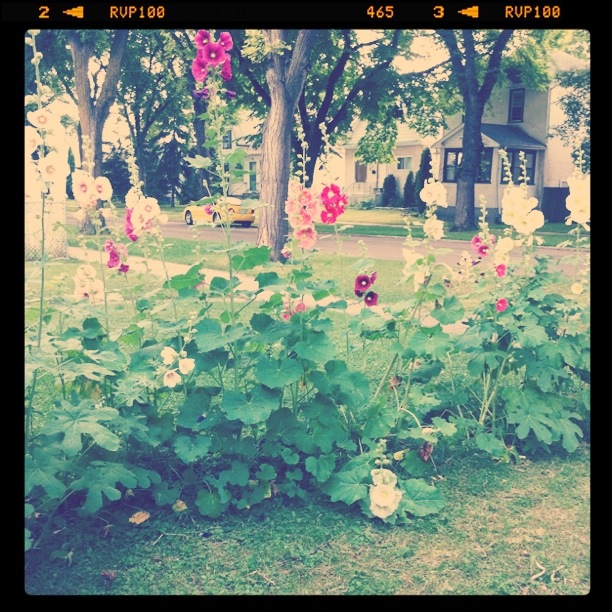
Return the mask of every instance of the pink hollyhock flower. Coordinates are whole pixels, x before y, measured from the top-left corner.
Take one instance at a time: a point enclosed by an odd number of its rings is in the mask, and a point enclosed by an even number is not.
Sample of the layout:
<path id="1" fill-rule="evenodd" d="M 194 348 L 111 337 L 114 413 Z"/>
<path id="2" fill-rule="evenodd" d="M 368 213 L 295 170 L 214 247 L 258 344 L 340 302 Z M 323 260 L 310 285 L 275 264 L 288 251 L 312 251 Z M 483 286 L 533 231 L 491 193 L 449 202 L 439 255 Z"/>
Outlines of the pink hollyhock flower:
<path id="1" fill-rule="evenodd" d="M 291 251 L 289 248 L 285 247 L 281 252 L 281 255 L 285 260 L 289 260 L 291 257 Z"/>
<path id="2" fill-rule="evenodd" d="M 126 235 L 131 241 L 135 242 L 139 237 L 134 233 L 134 227 L 131 221 L 132 208 L 126 208 L 126 215 L 124 229 Z"/>
<path id="3" fill-rule="evenodd" d="M 496 303 L 495 307 L 498 312 L 504 312 L 508 307 L 508 301 L 504 298 L 500 298 Z"/>
<path id="4" fill-rule="evenodd" d="M 199 30 L 195 36 L 195 42 L 197 47 L 200 48 L 211 42 L 211 36 L 209 31 L 203 30 Z"/>
<path id="5" fill-rule="evenodd" d="M 303 301 L 301 301 L 296 304 L 294 312 L 303 312 L 306 310 L 306 306 Z"/>
<path id="6" fill-rule="evenodd" d="M 340 202 L 341 198 L 341 192 L 340 187 L 334 184 L 329 185 L 331 186 L 326 186 L 321 193 L 320 197 L 322 202 L 326 207 L 330 205 L 334 206 Z"/>
<path id="7" fill-rule="evenodd" d="M 294 235 L 297 241 L 299 247 L 305 249 L 309 249 L 313 247 L 316 242 L 317 238 L 317 233 L 313 225 L 309 225 L 307 226 L 299 227 L 294 231 Z"/>
<path id="8" fill-rule="evenodd" d="M 479 256 L 484 257 L 489 253 L 490 249 L 489 245 L 482 243 L 477 247 L 477 251 Z"/>
<path id="9" fill-rule="evenodd" d="M 471 240 L 471 246 L 473 250 L 478 250 L 478 249 L 482 243 L 482 242 L 481 238 L 477 235 L 475 235 Z"/>
<path id="10" fill-rule="evenodd" d="M 116 267 L 120 264 L 121 260 L 119 253 L 112 240 L 108 239 L 106 242 L 104 247 L 109 255 L 109 260 L 107 264 L 107 268 L 112 268 Z"/>
<path id="11" fill-rule="evenodd" d="M 373 282 L 370 276 L 363 274 L 356 277 L 354 289 L 356 294 L 360 297 L 369 289 Z"/>
<path id="12" fill-rule="evenodd" d="M 365 304 L 369 307 L 377 305 L 378 301 L 378 294 L 372 291 L 369 291 L 365 296 L 364 300 Z"/>
<path id="13" fill-rule="evenodd" d="M 202 55 L 199 50 L 196 56 L 192 63 L 192 74 L 194 78 L 198 82 L 202 82 L 206 80 L 208 74 L 207 63 L 204 59 Z"/>
<path id="14" fill-rule="evenodd" d="M 210 204 L 206 204 L 204 207 L 204 212 L 209 215 L 213 213 L 213 209 L 211 205 Z"/>
<path id="15" fill-rule="evenodd" d="M 224 62 L 226 57 L 225 51 L 222 45 L 218 44 L 220 43 L 209 42 L 197 53 L 201 55 L 202 59 L 212 66 L 216 66 Z"/>
<path id="16" fill-rule="evenodd" d="M 373 272 L 370 278 L 372 284 L 376 281 L 377 277 L 377 272 Z"/>
<path id="17" fill-rule="evenodd" d="M 505 276 L 507 269 L 505 264 L 500 264 L 496 266 L 495 271 L 495 272 L 498 277 L 501 277 Z"/>
<path id="18" fill-rule="evenodd" d="M 222 32 L 219 36 L 218 43 L 223 47 L 226 52 L 231 50 L 233 47 L 233 41 L 230 32 Z"/>
<path id="19" fill-rule="evenodd" d="M 119 272 L 122 273 L 126 274 L 129 270 L 129 265 L 122 262 L 118 269 Z"/>
<path id="20" fill-rule="evenodd" d="M 227 56 L 224 61 L 222 69 L 220 74 L 223 80 L 228 81 L 232 78 L 231 59 Z"/>

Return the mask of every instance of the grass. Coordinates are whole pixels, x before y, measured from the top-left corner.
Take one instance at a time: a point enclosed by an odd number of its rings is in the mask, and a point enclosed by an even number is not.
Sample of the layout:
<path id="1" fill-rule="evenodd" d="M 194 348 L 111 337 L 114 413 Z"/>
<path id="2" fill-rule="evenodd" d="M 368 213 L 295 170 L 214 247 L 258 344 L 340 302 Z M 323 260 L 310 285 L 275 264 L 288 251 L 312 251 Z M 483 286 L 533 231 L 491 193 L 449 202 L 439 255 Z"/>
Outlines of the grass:
<path id="1" fill-rule="evenodd" d="M 25 571 L 25 591 L 31 595 L 585 595 L 590 591 L 589 452 L 584 446 L 571 456 L 497 465 L 485 457 L 459 455 L 438 466 L 437 487 L 443 491 L 448 505 L 437 515 L 418 519 L 402 527 L 369 520 L 348 506 L 315 499 L 307 503 L 269 499 L 247 511 L 209 520 L 190 510 L 170 518 L 166 512 L 153 511 L 150 520 L 135 526 L 127 520 L 140 506 L 140 498 L 115 503 L 103 516 L 60 525 L 45 548 L 28 553 Z M 115 579 L 104 578 L 103 572 L 115 572 Z"/>

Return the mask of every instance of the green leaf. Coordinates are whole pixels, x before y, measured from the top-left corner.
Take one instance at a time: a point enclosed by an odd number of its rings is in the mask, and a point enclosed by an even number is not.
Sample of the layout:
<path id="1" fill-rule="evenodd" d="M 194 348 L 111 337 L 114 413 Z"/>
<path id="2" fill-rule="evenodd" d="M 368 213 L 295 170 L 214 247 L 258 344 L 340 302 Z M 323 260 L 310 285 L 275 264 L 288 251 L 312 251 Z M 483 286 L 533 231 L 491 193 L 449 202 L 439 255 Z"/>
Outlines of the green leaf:
<path id="1" fill-rule="evenodd" d="M 251 269 L 255 267 L 266 263 L 270 261 L 270 248 L 266 246 L 260 246 L 247 249 L 242 253 L 235 255 L 231 258 L 232 265 L 235 271 L 242 271 Z"/>
<path id="2" fill-rule="evenodd" d="M 78 406 L 73 406 L 65 401 L 61 402 L 62 409 L 54 410 L 52 414 L 53 420 L 46 423 L 41 432 L 47 435 L 59 434 L 64 438 L 61 445 L 66 455 L 73 456 L 82 450 L 82 436 L 87 434 L 92 437 L 95 443 L 106 450 L 115 451 L 119 449 L 120 443 L 119 437 L 99 422 L 112 420 L 120 414 L 116 409 L 108 407 L 102 408 L 95 408 L 92 400 L 82 400 Z"/>
<path id="3" fill-rule="evenodd" d="M 507 452 L 507 449 L 503 441 L 498 438 L 493 434 L 489 433 L 480 433 L 475 436 L 475 441 L 478 448 L 490 454 L 494 457 L 499 458 L 504 457 Z"/>
<path id="4" fill-rule="evenodd" d="M 231 464 L 230 469 L 222 471 L 219 475 L 219 483 L 224 485 L 225 483 L 233 485 L 244 486 L 247 484 L 249 477 L 249 469 L 245 463 L 238 461 L 232 461 Z"/>
<path id="5" fill-rule="evenodd" d="M 219 493 L 211 492 L 207 490 L 200 490 L 197 495 L 195 504 L 199 511 L 202 515 L 211 518 L 219 518 L 229 506 L 229 501 L 222 503 Z"/>
<path id="6" fill-rule="evenodd" d="M 116 487 L 117 481 L 128 488 L 133 488 L 138 484 L 138 480 L 132 472 L 120 464 L 100 461 L 94 461 L 90 463 L 82 477 L 72 482 L 71 487 L 72 490 L 82 490 L 87 489 L 87 493 L 86 500 L 82 509 L 89 513 L 95 513 L 103 506 L 103 495 L 108 499 L 112 501 L 116 501 L 121 498 L 121 493 Z"/>
<path id="7" fill-rule="evenodd" d="M 423 479 L 411 479 L 402 482 L 401 487 L 404 493 L 400 505 L 402 509 L 417 517 L 421 517 L 439 512 L 446 504 L 442 493 L 432 485 L 428 485 Z"/>
<path id="8" fill-rule="evenodd" d="M 322 455 L 317 458 L 312 456 L 307 458 L 305 462 L 306 470 L 314 476 L 320 482 L 325 482 L 330 477 L 334 470 L 336 462 L 335 455 L 331 454 Z"/>
<path id="9" fill-rule="evenodd" d="M 280 393 L 262 385 L 257 385 L 247 394 L 242 393 L 235 391 L 228 391 L 224 393 L 221 407 L 229 419 L 233 420 L 237 419 L 248 425 L 254 424 L 266 421 L 273 411 L 279 407 Z"/>
<path id="10" fill-rule="evenodd" d="M 211 395 L 204 389 L 197 389 L 193 394 L 189 395 L 187 399 L 183 402 L 176 420 L 178 426 L 194 430 L 199 430 L 203 425 L 203 417 L 210 407 Z"/>
<path id="11" fill-rule="evenodd" d="M 517 424 L 516 433 L 520 439 L 525 439 L 531 430 L 538 439 L 549 446 L 553 440 L 551 430 L 555 425 L 549 416 L 552 410 L 547 399 L 549 397 L 530 388 L 520 389 L 509 387 L 502 391 L 502 397 L 508 401 L 507 406 L 508 414 L 507 419 L 508 423 Z"/>
<path id="12" fill-rule="evenodd" d="M 49 497 L 55 499 L 61 498 L 64 494 L 66 488 L 63 482 L 57 478 L 58 474 L 65 470 L 65 465 L 43 449 L 35 449 L 32 457 L 26 456 L 25 461 L 25 494 L 28 495 L 35 486 L 41 486 Z"/>
<path id="13" fill-rule="evenodd" d="M 300 358 L 318 363 L 324 363 L 332 359 L 335 353 L 335 346 L 326 333 L 322 332 L 311 331 L 307 335 L 305 340 L 298 342 L 294 348 Z"/>
<path id="14" fill-rule="evenodd" d="M 258 284 L 259 288 L 278 286 L 285 286 L 285 281 L 275 272 L 260 272 L 255 278 Z"/>
<path id="15" fill-rule="evenodd" d="M 189 464 L 205 456 L 210 448 L 211 444 L 211 439 L 208 437 L 201 434 L 195 436 L 179 435 L 174 442 L 173 447 L 179 459 L 185 463 Z"/>
<path id="16" fill-rule="evenodd" d="M 238 340 L 246 336 L 249 332 L 248 328 L 243 325 L 239 324 L 233 327 L 227 327 L 223 329 L 220 323 L 216 320 L 208 318 L 203 318 L 194 328 L 196 332 L 194 338 L 199 350 L 203 352 L 209 352 L 221 348 Z"/>
<path id="17" fill-rule="evenodd" d="M 255 369 L 257 379 L 270 388 L 282 388 L 299 380 L 303 373 L 303 369 L 299 362 L 293 359 L 276 360 L 266 356 L 259 360 Z"/>
<path id="18" fill-rule="evenodd" d="M 570 418 L 575 418 L 580 419 L 579 415 L 572 413 L 567 418 L 563 418 L 556 422 L 556 430 L 559 432 L 562 438 L 562 447 L 568 452 L 573 452 L 578 448 L 579 444 L 578 437 L 583 438 L 583 433 L 581 430 Z"/>
<path id="19" fill-rule="evenodd" d="M 332 475 L 322 488 L 324 488 L 324 492 L 328 494 L 332 502 L 341 501 L 349 505 L 357 501 L 368 497 L 368 487 L 362 482 L 364 478 L 363 474 L 363 470 L 359 469 L 342 471 Z"/>
<path id="20" fill-rule="evenodd" d="M 432 471 L 433 467 L 431 462 L 427 462 L 420 458 L 417 450 L 411 450 L 406 452 L 401 464 L 408 473 L 414 477 L 422 477 Z"/>
<path id="21" fill-rule="evenodd" d="M 161 506 L 166 506 L 172 504 L 179 499 L 181 491 L 180 486 L 169 486 L 168 482 L 162 481 L 154 486 L 153 491 L 153 495 L 156 505 Z"/>
<path id="22" fill-rule="evenodd" d="M 265 342 L 272 344 L 290 334 L 291 330 L 289 326 L 274 319 L 266 313 L 256 313 L 250 318 L 250 323 L 253 330 L 262 335 Z"/>
<path id="23" fill-rule="evenodd" d="M 431 312 L 431 316 L 437 320 L 443 325 L 455 323 L 463 318 L 464 314 L 464 310 L 462 305 L 458 298 L 453 296 L 444 299 L 441 308 L 434 308 Z"/>
<path id="24" fill-rule="evenodd" d="M 441 358 L 445 356 L 447 352 L 451 349 L 451 345 L 448 334 L 442 331 L 439 325 L 431 328 L 421 328 L 412 335 L 408 341 L 408 347 L 414 351 L 418 355 L 430 355 L 436 358 Z"/>
<path id="25" fill-rule="evenodd" d="M 544 327 L 536 324 L 529 324 L 517 332 L 516 337 L 517 342 L 522 346 L 526 348 L 531 348 L 536 347 L 549 341 L 549 338 Z"/>
<path id="26" fill-rule="evenodd" d="M 457 429 L 455 425 L 445 420 L 440 417 L 433 417 L 432 422 L 433 426 L 439 430 L 439 433 L 445 436 L 451 436 L 455 434 Z"/>
<path id="27" fill-rule="evenodd" d="M 267 481 L 271 481 L 277 477 L 277 473 L 272 465 L 266 463 L 262 463 L 259 468 L 255 475 L 259 479 Z"/>

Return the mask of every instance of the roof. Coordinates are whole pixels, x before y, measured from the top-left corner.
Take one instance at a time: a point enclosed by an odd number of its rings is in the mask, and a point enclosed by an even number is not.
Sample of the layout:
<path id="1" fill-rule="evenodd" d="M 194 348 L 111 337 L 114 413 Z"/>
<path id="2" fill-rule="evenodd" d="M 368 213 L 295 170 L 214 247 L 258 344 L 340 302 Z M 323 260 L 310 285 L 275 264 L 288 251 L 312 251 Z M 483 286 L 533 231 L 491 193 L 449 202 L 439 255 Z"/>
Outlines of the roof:
<path id="1" fill-rule="evenodd" d="M 481 132 L 482 136 L 501 148 L 516 149 L 542 150 L 546 149 L 546 145 L 527 134 L 524 130 L 519 127 L 514 125 L 498 124 L 491 124 L 483 123 L 481 126 Z M 451 138 L 453 138 L 463 131 L 463 123 L 432 145 L 432 148 L 439 148 L 445 146 L 445 142 Z"/>

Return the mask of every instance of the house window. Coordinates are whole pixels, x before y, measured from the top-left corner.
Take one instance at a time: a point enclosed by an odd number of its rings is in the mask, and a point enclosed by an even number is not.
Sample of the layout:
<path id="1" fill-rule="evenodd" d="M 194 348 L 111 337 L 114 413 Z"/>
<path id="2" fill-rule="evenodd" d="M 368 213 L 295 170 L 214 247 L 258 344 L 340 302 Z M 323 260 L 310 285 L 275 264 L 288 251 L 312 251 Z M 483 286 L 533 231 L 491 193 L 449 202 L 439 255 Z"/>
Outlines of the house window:
<path id="1" fill-rule="evenodd" d="M 249 190 L 255 192 L 257 189 L 256 164 L 257 165 L 255 161 L 249 161 L 249 172 L 251 173 L 249 176 Z"/>
<path id="2" fill-rule="evenodd" d="M 513 183 L 516 184 L 522 183 L 523 179 L 523 169 L 521 165 L 520 155 L 521 151 L 519 150 L 508 149 L 507 152 L 508 161 L 510 168 Z M 533 186 L 535 175 L 535 167 L 536 151 L 524 151 L 526 168 L 527 183 Z M 500 182 L 503 184 L 508 183 L 506 166 L 503 162 L 501 165 L 501 175 Z"/>
<path id="3" fill-rule="evenodd" d="M 224 134 L 223 139 L 223 149 L 231 149 L 232 147 L 232 133 L 233 132 L 229 131 Z"/>
<path id="4" fill-rule="evenodd" d="M 460 166 L 462 159 L 462 149 L 446 149 L 443 173 L 443 182 L 457 182 L 457 172 Z M 481 161 L 476 181 L 478 183 L 491 183 L 491 175 L 493 148 L 484 148 L 482 154 Z"/>
<path id="5" fill-rule="evenodd" d="M 355 181 L 359 183 L 365 183 L 367 179 L 367 165 L 357 162 L 355 164 Z"/>
<path id="6" fill-rule="evenodd" d="M 412 170 L 412 166 L 413 158 L 411 157 L 399 157 L 398 160 L 397 165 L 397 169 L 400 170 Z"/>
<path id="7" fill-rule="evenodd" d="M 509 123 L 516 122 L 522 122 L 524 119 L 525 89 L 514 89 L 510 91 L 509 100 L 509 110 L 508 121 Z"/>

